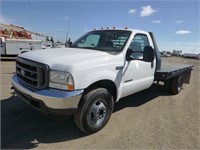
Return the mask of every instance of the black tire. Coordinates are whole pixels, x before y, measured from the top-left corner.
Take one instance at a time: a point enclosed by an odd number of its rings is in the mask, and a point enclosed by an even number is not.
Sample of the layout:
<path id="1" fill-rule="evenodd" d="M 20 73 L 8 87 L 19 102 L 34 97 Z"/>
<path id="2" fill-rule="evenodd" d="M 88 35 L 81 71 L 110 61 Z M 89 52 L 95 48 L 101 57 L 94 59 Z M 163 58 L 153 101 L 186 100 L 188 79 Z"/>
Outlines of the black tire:
<path id="1" fill-rule="evenodd" d="M 171 84 L 171 93 L 173 94 L 177 94 L 181 91 L 183 84 L 183 76 L 178 76 L 180 77 L 176 77 L 172 79 Z"/>
<path id="2" fill-rule="evenodd" d="M 107 89 L 103 88 L 98 88 L 91 90 L 83 96 L 79 104 L 78 109 L 75 115 L 74 114 L 74 119 L 75 123 L 79 129 L 88 134 L 94 133 L 102 129 L 107 123 L 113 111 L 114 103 L 112 95 L 110 93 Z"/>

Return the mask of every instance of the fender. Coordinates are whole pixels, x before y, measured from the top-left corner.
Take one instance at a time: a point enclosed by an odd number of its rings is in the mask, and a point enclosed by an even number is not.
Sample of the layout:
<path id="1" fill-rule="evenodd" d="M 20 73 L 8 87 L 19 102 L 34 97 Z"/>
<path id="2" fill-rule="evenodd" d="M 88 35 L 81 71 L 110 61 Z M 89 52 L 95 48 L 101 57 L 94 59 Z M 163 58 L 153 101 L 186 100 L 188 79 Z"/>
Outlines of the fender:
<path id="1" fill-rule="evenodd" d="M 98 81 L 103 80 L 109 80 L 113 82 L 114 83 L 115 83 L 116 75 L 116 73 L 112 71 L 108 70 L 98 70 L 100 71 L 94 70 L 95 71 L 91 72 L 85 76 L 82 76 L 82 74 L 77 75 L 75 78 L 75 85 L 76 89 L 84 89 L 88 87 L 92 84 Z"/>
<path id="2" fill-rule="evenodd" d="M 75 76 L 74 78 L 75 82 L 75 88 L 78 89 L 85 89 L 94 83 L 99 82 L 97 81 L 107 80 L 111 81 L 115 84 L 117 92 L 116 102 L 117 101 L 120 99 L 122 92 L 122 88 L 121 83 L 122 81 L 118 74 L 121 74 L 121 71 L 119 71 L 116 73 L 115 71 L 107 70 L 101 70 L 101 69 L 98 71 L 94 70 L 94 71 L 88 74 L 86 75 L 88 76 L 81 76 L 83 74 L 79 73 L 80 76 Z"/>

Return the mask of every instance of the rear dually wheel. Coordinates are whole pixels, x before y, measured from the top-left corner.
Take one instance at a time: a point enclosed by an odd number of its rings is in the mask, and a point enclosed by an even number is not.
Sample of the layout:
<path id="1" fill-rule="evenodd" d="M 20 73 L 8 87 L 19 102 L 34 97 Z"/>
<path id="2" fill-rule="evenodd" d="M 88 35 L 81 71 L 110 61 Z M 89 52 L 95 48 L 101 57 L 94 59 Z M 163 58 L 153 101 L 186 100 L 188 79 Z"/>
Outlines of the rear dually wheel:
<path id="1" fill-rule="evenodd" d="M 183 84 L 183 76 L 179 76 L 174 78 L 173 78 L 171 82 L 171 93 L 173 94 L 177 94 L 181 91 Z"/>

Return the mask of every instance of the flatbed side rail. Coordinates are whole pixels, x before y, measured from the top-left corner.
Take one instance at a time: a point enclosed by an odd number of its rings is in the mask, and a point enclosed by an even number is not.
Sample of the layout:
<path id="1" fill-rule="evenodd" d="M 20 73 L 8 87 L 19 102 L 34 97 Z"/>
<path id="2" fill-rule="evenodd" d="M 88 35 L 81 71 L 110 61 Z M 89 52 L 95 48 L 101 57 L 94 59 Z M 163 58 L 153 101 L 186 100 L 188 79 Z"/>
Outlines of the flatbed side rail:
<path id="1" fill-rule="evenodd" d="M 163 69 L 156 71 L 155 75 L 155 79 L 153 80 L 158 81 L 163 81 L 171 79 L 175 77 L 183 75 L 184 79 L 184 83 L 189 84 L 190 80 L 191 71 L 192 71 L 194 66 L 190 65 L 192 66 L 188 66 L 186 67 L 180 68 L 169 70 L 165 70 Z"/>

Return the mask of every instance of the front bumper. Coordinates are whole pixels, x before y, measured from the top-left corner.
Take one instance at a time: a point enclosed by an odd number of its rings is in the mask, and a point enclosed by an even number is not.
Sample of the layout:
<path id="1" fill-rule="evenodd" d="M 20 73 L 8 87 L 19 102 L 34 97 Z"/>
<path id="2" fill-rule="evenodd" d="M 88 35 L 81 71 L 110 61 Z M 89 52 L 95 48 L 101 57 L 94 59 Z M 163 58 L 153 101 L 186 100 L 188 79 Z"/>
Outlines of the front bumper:
<path id="1" fill-rule="evenodd" d="M 49 88 L 50 89 L 38 90 L 28 88 L 22 84 L 21 84 L 16 75 L 15 74 L 12 78 L 12 81 L 11 81 L 16 93 L 19 98 L 32 107 L 38 110 L 46 113 L 55 114 L 74 114 L 76 110 L 78 107 L 79 102 L 83 93 L 83 90 L 69 91 L 58 90 Z"/>

